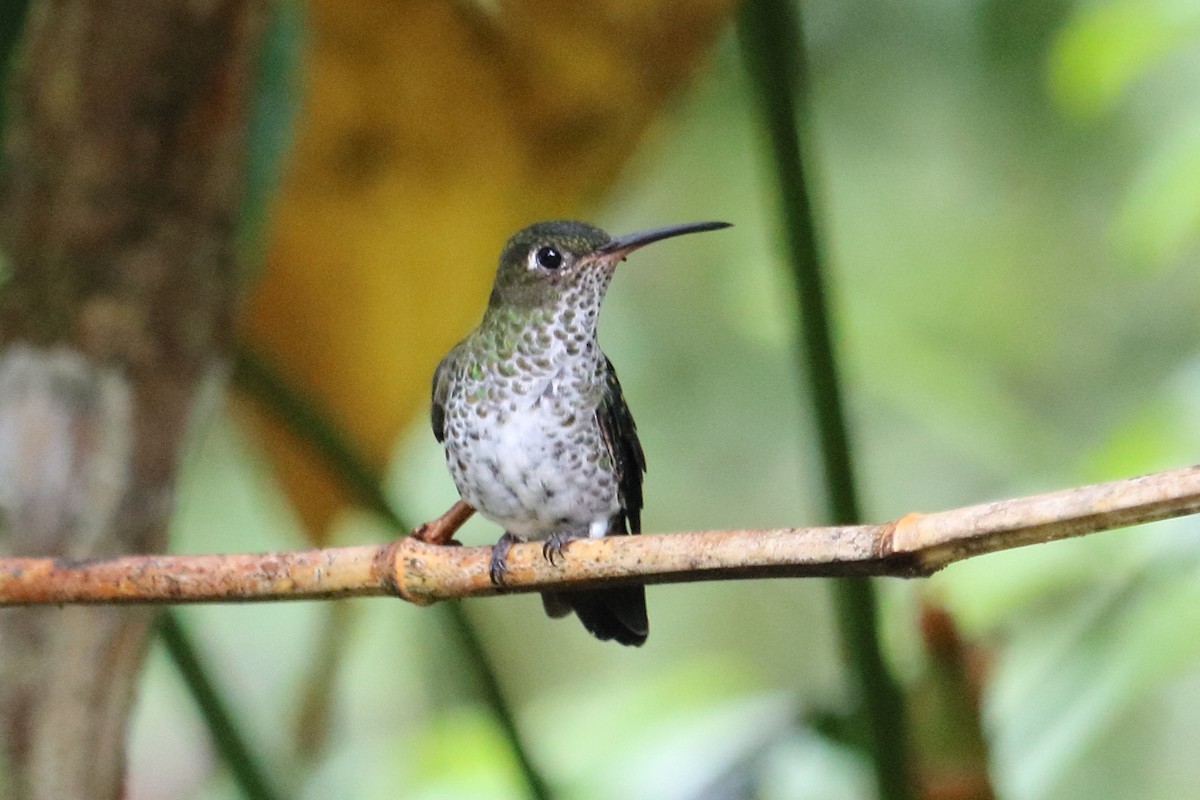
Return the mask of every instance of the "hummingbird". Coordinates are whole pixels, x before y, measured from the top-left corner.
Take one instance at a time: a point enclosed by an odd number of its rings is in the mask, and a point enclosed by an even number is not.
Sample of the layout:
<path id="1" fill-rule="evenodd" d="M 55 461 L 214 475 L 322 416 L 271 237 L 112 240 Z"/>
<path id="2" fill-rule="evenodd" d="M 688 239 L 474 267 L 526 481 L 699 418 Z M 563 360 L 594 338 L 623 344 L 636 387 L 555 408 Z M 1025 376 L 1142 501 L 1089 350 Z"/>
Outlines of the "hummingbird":
<path id="1" fill-rule="evenodd" d="M 543 540 L 543 557 L 556 564 L 573 539 L 640 533 L 645 456 L 614 368 L 597 343 L 597 322 L 602 302 L 617 264 L 642 246 L 675 236 L 730 227 L 725 222 L 702 222 L 662 227 L 616 238 L 582 221 L 538 222 L 515 233 L 504 246 L 483 321 L 439 363 L 433 378 L 431 420 L 435 439 L 444 446 L 447 465 L 462 500 L 505 531 L 492 549 L 488 574 L 495 585 L 503 585 L 508 550 L 517 541 Z M 574 612 L 594 637 L 640 647 L 649 635 L 643 586 L 543 592 L 545 613 L 556 618 Z"/>

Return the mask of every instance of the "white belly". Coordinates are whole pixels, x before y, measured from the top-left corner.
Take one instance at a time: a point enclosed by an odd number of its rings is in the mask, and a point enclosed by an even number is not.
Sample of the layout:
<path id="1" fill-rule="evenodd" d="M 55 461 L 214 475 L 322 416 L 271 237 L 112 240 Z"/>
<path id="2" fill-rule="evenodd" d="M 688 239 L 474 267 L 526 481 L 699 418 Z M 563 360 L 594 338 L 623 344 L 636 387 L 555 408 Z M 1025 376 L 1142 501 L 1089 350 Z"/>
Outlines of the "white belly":
<path id="1" fill-rule="evenodd" d="M 620 510 L 616 484 L 606 453 L 598 457 L 603 446 L 593 413 L 565 424 L 570 417 L 557 402 L 536 402 L 529 406 L 481 418 L 469 407 L 454 421 L 457 435 L 447 439 L 447 461 L 456 484 L 464 500 L 516 537 L 542 539 L 556 532 L 572 531 L 578 535 L 605 535 L 609 519 Z"/>

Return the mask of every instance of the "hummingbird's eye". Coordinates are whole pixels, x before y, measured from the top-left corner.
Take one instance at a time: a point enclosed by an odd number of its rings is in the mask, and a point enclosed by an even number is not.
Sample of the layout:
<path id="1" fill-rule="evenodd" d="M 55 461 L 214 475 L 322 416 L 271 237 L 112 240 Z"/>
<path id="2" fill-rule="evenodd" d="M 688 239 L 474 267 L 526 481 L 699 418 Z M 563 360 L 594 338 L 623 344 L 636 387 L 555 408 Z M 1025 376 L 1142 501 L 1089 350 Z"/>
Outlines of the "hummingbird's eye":
<path id="1" fill-rule="evenodd" d="M 549 246 L 543 246 L 538 248 L 535 254 L 535 258 L 538 265 L 546 269 L 553 270 L 559 269 L 563 263 L 563 255 L 556 249 Z"/>

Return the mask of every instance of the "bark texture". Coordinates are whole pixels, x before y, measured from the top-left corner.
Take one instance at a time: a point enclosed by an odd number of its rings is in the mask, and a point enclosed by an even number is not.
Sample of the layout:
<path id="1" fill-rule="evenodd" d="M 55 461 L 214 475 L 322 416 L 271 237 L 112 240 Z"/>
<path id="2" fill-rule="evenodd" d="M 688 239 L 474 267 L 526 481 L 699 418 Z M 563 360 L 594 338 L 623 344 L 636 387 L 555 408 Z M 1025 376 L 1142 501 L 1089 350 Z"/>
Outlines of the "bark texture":
<path id="1" fill-rule="evenodd" d="M 238 281 L 236 226 L 243 192 L 247 120 L 265 9 L 263 0 L 219 1 L 45 0 L 32 3 L 8 87 L 0 194 L 0 540 L 0 553 L 88 558 L 163 550 L 180 452 L 201 385 L 223 373 L 229 358 Z M 18 798 L 118 798 L 123 791 L 124 731 L 151 613 L 140 609 L 0 609 L 0 795 Z"/>

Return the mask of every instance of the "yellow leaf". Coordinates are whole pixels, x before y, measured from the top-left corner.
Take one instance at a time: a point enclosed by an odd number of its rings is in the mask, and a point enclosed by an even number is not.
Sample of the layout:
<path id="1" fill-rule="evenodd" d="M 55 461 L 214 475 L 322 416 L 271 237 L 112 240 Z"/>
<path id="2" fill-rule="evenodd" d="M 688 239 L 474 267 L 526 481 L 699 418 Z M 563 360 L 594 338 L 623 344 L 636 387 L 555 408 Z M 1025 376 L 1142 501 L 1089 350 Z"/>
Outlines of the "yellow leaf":
<path id="1" fill-rule="evenodd" d="M 510 232 L 536 219 L 571 215 L 608 186 L 658 113 L 693 79 L 731 13 L 731 0 L 612 0 L 583 5 L 545 0 L 501 3 L 312 0 L 303 107 L 294 147 L 275 210 L 266 271 L 250 296 L 243 319 L 244 334 L 346 431 L 377 468 L 386 462 L 399 429 L 428 401 L 430 377 L 439 358 L 477 321 L 486 300 L 498 252 Z M 319 463 L 268 415 L 256 412 L 254 418 L 291 498 L 315 537 L 319 539 L 332 514 L 347 500 Z"/>

